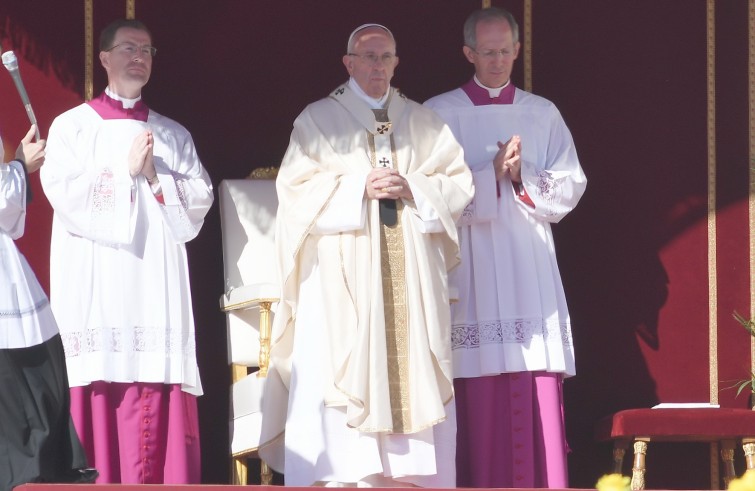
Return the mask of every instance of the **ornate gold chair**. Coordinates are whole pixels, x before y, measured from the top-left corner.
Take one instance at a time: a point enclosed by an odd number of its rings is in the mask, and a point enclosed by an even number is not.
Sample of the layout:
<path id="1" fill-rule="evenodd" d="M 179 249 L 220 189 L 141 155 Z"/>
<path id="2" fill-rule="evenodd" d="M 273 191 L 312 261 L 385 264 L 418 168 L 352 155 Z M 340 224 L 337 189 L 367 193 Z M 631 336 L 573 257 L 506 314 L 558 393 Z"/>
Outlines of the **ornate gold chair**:
<path id="1" fill-rule="evenodd" d="M 229 427 L 232 484 L 247 484 L 248 476 L 247 458 L 257 457 L 262 427 L 261 399 L 268 369 L 272 315 L 271 308 L 279 298 L 279 287 L 275 269 L 274 236 L 277 199 L 275 184 L 276 168 L 257 169 L 246 179 L 223 180 L 219 185 L 219 195 L 225 284 L 225 292 L 220 299 L 220 309 L 226 313 L 227 325 L 228 361 L 231 368 L 231 383 Z M 261 484 L 271 484 L 273 474 L 265 462 L 261 460 Z M 285 414 L 271 416 L 285 418 Z"/>

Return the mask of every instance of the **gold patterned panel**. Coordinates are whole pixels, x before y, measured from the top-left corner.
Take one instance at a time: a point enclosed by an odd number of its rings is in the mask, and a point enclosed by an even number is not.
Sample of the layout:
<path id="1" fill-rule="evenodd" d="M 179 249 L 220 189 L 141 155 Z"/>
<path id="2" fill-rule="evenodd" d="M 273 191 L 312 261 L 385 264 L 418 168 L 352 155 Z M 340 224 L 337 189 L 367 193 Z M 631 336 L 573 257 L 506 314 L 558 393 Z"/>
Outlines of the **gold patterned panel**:
<path id="1" fill-rule="evenodd" d="M 279 169 L 279 167 L 268 166 L 270 167 L 260 167 L 253 169 L 251 173 L 247 177 L 247 179 L 276 179 Z"/>
<path id="2" fill-rule="evenodd" d="M 718 403 L 718 373 L 717 350 L 717 269 L 716 214 L 716 146 L 715 131 L 716 127 L 715 66 L 715 0 L 707 0 L 707 99 L 707 123 L 708 157 L 707 161 L 708 175 L 708 208 L 707 219 L 708 241 L 708 279 L 709 301 L 709 380 L 710 402 L 714 404 Z"/>
<path id="3" fill-rule="evenodd" d="M 524 81 L 524 90 L 531 92 L 533 91 L 532 74 L 532 0 L 524 0 L 524 18 L 523 22 L 524 38 L 524 54 L 523 59 Z"/>
<path id="4" fill-rule="evenodd" d="M 749 84 L 749 162 L 750 166 L 749 179 L 749 260 L 750 282 L 750 319 L 755 319 L 755 1 L 750 0 L 748 4 L 749 46 L 749 70 L 748 74 Z M 755 373 L 755 337 L 751 341 L 751 368 Z"/>
<path id="5" fill-rule="evenodd" d="M 400 218 L 395 226 L 380 224 L 380 242 L 382 279 L 384 306 L 386 346 L 390 404 L 393 423 L 393 433 L 409 433 L 416 430 L 411 419 L 409 392 L 409 354 L 408 315 L 406 299 L 406 277 L 404 265 L 404 246 L 402 226 Z M 397 212 L 400 217 L 403 210 L 403 202 L 397 199 Z"/>
<path id="6" fill-rule="evenodd" d="M 84 47 L 85 51 L 84 60 L 84 99 L 88 101 L 92 99 L 93 95 L 93 0 L 84 0 L 84 24 L 85 28 L 84 39 Z"/>

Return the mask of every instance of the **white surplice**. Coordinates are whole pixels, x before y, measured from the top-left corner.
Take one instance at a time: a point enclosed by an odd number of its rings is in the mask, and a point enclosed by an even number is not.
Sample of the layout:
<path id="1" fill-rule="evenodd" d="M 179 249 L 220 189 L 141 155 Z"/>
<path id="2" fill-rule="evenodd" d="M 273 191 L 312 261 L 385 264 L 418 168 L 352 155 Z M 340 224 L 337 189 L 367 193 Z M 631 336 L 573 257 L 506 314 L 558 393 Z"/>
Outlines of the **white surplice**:
<path id="1" fill-rule="evenodd" d="M 307 107 L 298 117 L 277 180 L 279 200 L 277 242 L 283 290 L 273 326 L 270 385 L 280 380 L 287 389 L 277 407 L 288 411 L 285 433 L 285 458 L 273 444 L 263 448 L 260 455 L 285 475 L 286 485 L 309 485 L 320 482 L 374 483 L 370 476 L 425 486 L 454 487 L 455 422 L 450 355 L 450 315 L 446 272 L 459 262 L 455 221 L 473 195 L 471 173 L 463 161 L 463 152 L 449 130 L 436 115 L 393 90 L 387 110 L 391 124 L 376 131 L 376 119 L 368 105 L 343 84 L 328 97 Z M 407 400 L 412 427 L 398 434 L 393 426 L 388 390 L 387 355 L 380 254 L 380 225 L 377 200 L 365 200 L 365 182 L 383 143 L 394 156 L 386 158 L 408 181 L 415 198 L 398 211 L 403 235 L 410 369 Z"/>
<path id="2" fill-rule="evenodd" d="M 150 382 L 181 385 L 183 391 L 201 396 L 202 390 L 195 354 L 195 332 L 185 243 L 196 236 L 213 201 L 212 182 L 199 160 L 190 133 L 176 122 L 150 110 L 147 122 L 130 119 L 103 119 L 89 104 L 83 104 L 62 114 L 54 120 L 49 133 L 46 162 L 41 171 L 43 188 L 54 210 L 51 246 L 51 301 L 65 347 L 70 386 L 82 386 L 98 380 L 116 382 Z M 151 129 L 154 136 L 154 163 L 165 203 L 159 203 L 143 176 L 130 177 L 127 157 L 135 136 L 146 129 Z"/>
<path id="3" fill-rule="evenodd" d="M 474 176 L 475 198 L 467 207 L 459 224 L 463 263 L 452 274 L 450 283 L 465 293 L 453 307 L 453 359 L 455 376 L 464 378 L 524 371 L 548 371 L 568 376 L 576 374 L 570 320 L 557 262 L 551 224 L 559 221 L 576 206 L 585 189 L 586 179 L 578 160 L 571 135 L 556 107 L 545 99 L 517 88 L 513 104 L 475 106 L 461 88 L 429 99 L 425 104 L 434 109 L 449 126 L 464 148 L 465 156 Z M 532 207 L 520 200 L 508 176 L 497 183 L 491 161 L 498 150 L 497 141 L 505 142 L 516 134 L 521 136 L 522 146 L 521 180 L 527 194 L 536 206 Z"/>
<path id="4" fill-rule="evenodd" d="M 56 324 L 47 298 L 25 258 L 17 249 L 14 240 L 22 236 L 24 232 L 26 211 L 26 182 L 22 165 L 19 161 L 12 161 L 7 164 L 0 163 L 0 349 L 12 349 L 36 346 L 48 340 L 58 332 Z"/>

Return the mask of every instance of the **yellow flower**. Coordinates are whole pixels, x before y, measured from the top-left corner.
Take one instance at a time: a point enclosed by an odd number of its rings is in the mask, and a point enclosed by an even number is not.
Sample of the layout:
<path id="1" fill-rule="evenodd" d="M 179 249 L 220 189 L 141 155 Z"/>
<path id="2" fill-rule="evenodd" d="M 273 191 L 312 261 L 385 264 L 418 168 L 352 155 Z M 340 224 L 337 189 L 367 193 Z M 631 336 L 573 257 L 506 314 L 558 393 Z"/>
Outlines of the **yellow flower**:
<path id="1" fill-rule="evenodd" d="M 752 469 L 745 472 L 741 478 L 734 479 L 729 483 L 728 490 L 731 491 L 755 491 L 755 469 Z"/>
<path id="2" fill-rule="evenodd" d="M 630 478 L 617 473 L 603 475 L 596 483 L 596 489 L 599 491 L 630 491 Z M 733 491 L 755 491 L 755 489 L 741 489 Z"/>

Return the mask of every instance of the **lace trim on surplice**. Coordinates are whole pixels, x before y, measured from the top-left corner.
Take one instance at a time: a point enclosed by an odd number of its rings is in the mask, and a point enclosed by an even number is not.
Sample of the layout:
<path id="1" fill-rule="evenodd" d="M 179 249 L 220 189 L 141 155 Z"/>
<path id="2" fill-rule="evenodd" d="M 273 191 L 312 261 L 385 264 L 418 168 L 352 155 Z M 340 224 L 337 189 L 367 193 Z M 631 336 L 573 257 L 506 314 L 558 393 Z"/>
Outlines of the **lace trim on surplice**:
<path id="1" fill-rule="evenodd" d="M 568 349 L 572 347 L 571 326 L 565 322 L 547 322 L 542 319 L 516 319 L 509 321 L 492 321 L 480 323 L 456 324 L 452 326 L 452 349 L 474 349 L 484 345 L 522 344 L 529 343 L 535 336 L 542 337 L 546 343 L 550 340 L 559 339 L 562 345 Z"/>
<path id="2" fill-rule="evenodd" d="M 546 215 L 550 216 L 558 214 L 553 205 L 561 200 L 563 192 L 562 184 L 567 178 L 554 178 L 552 174 L 546 170 L 542 170 L 537 173 L 538 178 L 535 191 L 537 196 L 546 204 Z"/>
<path id="3" fill-rule="evenodd" d="M 92 231 L 99 233 L 106 233 L 112 230 L 112 224 L 114 216 L 115 206 L 115 191 L 114 176 L 110 168 L 104 168 L 96 180 L 92 192 L 92 212 L 91 216 L 92 224 Z"/>
<path id="4" fill-rule="evenodd" d="M 0 309 L 0 319 L 11 318 L 20 318 L 25 316 L 32 315 L 46 307 L 49 303 L 48 298 L 42 298 L 33 305 L 23 309 L 14 309 L 6 310 Z"/>
<path id="5" fill-rule="evenodd" d="M 188 207 L 189 205 L 185 185 L 186 179 L 181 179 L 175 178 L 176 194 L 179 204 L 175 207 L 176 211 L 175 218 L 177 216 L 178 224 L 174 230 L 181 230 L 181 236 L 193 236 L 195 232 L 195 228 L 188 215 Z"/>
<path id="6" fill-rule="evenodd" d="M 192 336 L 186 336 L 182 330 L 166 332 L 164 327 L 107 328 L 104 327 L 82 331 L 60 333 L 67 357 L 74 357 L 97 352 L 116 353 L 142 352 L 149 353 L 184 354 L 195 352 L 195 342 Z"/>

